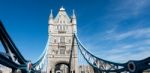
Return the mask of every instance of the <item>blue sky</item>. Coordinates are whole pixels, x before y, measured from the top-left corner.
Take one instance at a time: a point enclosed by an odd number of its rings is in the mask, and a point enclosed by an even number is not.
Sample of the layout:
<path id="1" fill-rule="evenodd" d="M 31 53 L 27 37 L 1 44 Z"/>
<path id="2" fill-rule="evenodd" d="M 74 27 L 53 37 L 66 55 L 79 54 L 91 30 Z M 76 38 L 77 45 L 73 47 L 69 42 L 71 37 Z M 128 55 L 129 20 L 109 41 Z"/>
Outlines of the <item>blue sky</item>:
<path id="1" fill-rule="evenodd" d="M 150 1 L 148 0 L 0 0 L 0 20 L 2 20 L 8 32 L 15 43 L 21 52 L 25 57 L 25 58 L 30 59 L 34 61 L 38 58 L 46 46 L 48 34 L 48 19 L 50 12 L 51 8 L 53 10 L 55 17 L 60 7 L 63 5 L 69 15 L 69 17 L 72 13 L 72 9 L 76 9 L 75 10 L 77 16 L 78 36 L 83 43 L 86 48 L 93 54 L 97 56 L 106 60 L 108 60 L 116 62 L 125 62 L 131 59 L 134 60 L 139 60 L 145 58 L 149 56 L 150 46 Z M 0 44 L 0 48 L 2 49 L 2 47 Z"/>

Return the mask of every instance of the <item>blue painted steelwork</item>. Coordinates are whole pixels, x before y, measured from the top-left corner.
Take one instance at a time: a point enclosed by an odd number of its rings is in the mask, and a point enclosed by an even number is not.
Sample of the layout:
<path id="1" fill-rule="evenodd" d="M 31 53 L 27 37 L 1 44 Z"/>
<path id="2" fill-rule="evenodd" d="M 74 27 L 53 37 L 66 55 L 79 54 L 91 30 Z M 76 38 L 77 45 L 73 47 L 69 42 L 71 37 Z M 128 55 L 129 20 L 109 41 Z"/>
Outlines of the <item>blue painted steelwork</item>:
<path id="1" fill-rule="evenodd" d="M 21 73 L 29 73 L 28 67 L 29 63 L 31 62 L 27 60 L 26 60 L 19 51 L 17 47 L 16 47 L 14 43 L 9 36 L 4 27 L 1 21 L 0 22 L 0 42 L 1 40 L 3 47 L 4 45 L 5 52 L 0 52 L 0 64 L 1 64 L 12 69 L 12 71 L 16 72 L 15 71 L 15 70 L 19 69 L 23 72 Z M 35 70 L 35 68 L 39 63 L 40 65 L 40 63 L 43 59 L 44 57 L 45 59 L 45 51 L 44 54 L 37 60 L 38 61 L 32 64 L 32 62 L 30 65 L 32 65 L 30 72 L 31 73 L 37 73 L 38 71 L 39 70 Z"/>
<path id="2" fill-rule="evenodd" d="M 133 60 L 126 62 L 128 63 L 116 63 L 104 60 L 100 58 L 95 56 L 88 51 L 86 49 L 81 43 L 76 35 L 75 34 L 75 38 L 77 42 L 78 47 L 82 55 L 87 62 L 88 64 L 92 66 L 94 71 L 96 72 L 94 73 L 104 73 L 102 72 L 107 73 L 114 72 L 119 73 L 124 72 L 137 73 L 141 73 L 145 70 L 150 69 L 150 57 L 147 58 L 143 60 L 135 61 L 131 61 Z"/>
<path id="3" fill-rule="evenodd" d="M 0 32 L 1 34 L 0 35 L 1 35 L 1 42 L 4 42 L 2 43 L 4 46 L 6 51 L 6 53 L 10 53 L 10 51 L 14 54 L 14 56 L 18 58 L 19 63 L 20 63 L 22 64 L 28 62 L 24 59 L 24 57 L 21 55 L 21 53 L 18 51 L 18 48 L 15 45 L 9 36 L 8 33 L 6 31 L 3 25 L 2 25 L 2 23 L 0 24 Z M 9 51 L 9 50 L 11 50 Z"/>

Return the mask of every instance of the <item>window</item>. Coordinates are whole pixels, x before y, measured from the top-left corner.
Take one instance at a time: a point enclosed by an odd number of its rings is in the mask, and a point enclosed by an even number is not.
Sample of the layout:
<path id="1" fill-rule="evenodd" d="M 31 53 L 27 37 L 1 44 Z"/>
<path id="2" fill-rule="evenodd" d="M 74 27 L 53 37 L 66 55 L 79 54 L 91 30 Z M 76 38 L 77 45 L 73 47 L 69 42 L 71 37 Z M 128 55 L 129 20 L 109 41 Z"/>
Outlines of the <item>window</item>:
<path id="1" fill-rule="evenodd" d="M 62 21 L 60 21 L 60 24 L 62 24 Z"/>
<path id="2" fill-rule="evenodd" d="M 54 39 L 54 43 L 56 43 L 56 39 Z"/>
<path id="3" fill-rule="evenodd" d="M 69 39 L 69 43 L 71 43 L 71 39 Z"/>
<path id="4" fill-rule="evenodd" d="M 59 26 L 57 26 L 57 31 L 59 28 Z"/>
<path id="5" fill-rule="evenodd" d="M 55 50 L 52 50 L 52 54 L 54 55 L 55 54 Z"/>
<path id="6" fill-rule="evenodd" d="M 65 23 L 65 21 L 62 22 Z"/>
<path id="7" fill-rule="evenodd" d="M 81 71 L 81 73 L 86 73 L 83 71 Z"/>
<path id="8" fill-rule="evenodd" d="M 67 50 L 67 54 L 70 54 L 70 50 Z"/>
<path id="9" fill-rule="evenodd" d="M 60 50 L 60 54 L 65 54 L 65 47 L 61 47 Z"/>
<path id="10" fill-rule="evenodd" d="M 60 37 L 60 43 L 65 43 L 65 37 Z"/>
<path id="11" fill-rule="evenodd" d="M 66 26 L 62 25 L 63 31 L 65 31 L 65 27 Z"/>

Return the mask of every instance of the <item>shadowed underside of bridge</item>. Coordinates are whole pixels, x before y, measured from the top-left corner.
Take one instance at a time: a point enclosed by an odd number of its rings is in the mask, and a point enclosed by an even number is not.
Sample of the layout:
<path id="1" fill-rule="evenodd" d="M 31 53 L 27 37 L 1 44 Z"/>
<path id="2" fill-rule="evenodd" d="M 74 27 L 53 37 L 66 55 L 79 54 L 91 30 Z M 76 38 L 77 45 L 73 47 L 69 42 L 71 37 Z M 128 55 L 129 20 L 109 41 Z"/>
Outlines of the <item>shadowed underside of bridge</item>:
<path id="1" fill-rule="evenodd" d="M 46 61 L 47 51 L 46 53 L 47 47 L 45 50 L 38 60 L 34 63 L 32 63 L 24 58 L 21 53 L 20 53 L 18 48 L 16 47 L 14 43 L 9 36 L 1 21 L 0 22 L 0 40 L 4 48 L 5 52 L 0 52 L 0 64 L 1 64 L 12 69 L 13 72 L 15 72 L 15 70 L 20 69 L 22 73 L 37 73 L 41 71 L 42 69 L 46 69 L 43 67 L 46 67 Z M 131 60 L 125 63 L 116 63 L 104 60 L 100 58 L 95 56 L 88 51 L 86 49 L 79 40 L 76 34 L 74 34 L 74 37 L 72 39 L 76 41 L 77 43 L 78 48 L 83 57 L 87 62 L 93 69 L 95 73 L 101 73 L 106 72 L 104 73 L 114 72 L 119 73 L 124 72 L 137 73 L 141 73 L 145 70 L 149 69 L 150 67 L 149 62 L 150 64 L 150 57 L 147 58 L 142 60 L 136 61 Z M 56 65 L 57 69 L 60 69 L 61 63 Z M 65 64 L 68 68 L 69 70 L 70 68 L 70 64 Z M 70 62 L 71 60 L 72 56 L 71 54 L 70 57 Z M 70 70 L 66 71 L 69 73 L 70 73 Z M 74 42 L 75 41 L 71 42 L 74 43 Z"/>

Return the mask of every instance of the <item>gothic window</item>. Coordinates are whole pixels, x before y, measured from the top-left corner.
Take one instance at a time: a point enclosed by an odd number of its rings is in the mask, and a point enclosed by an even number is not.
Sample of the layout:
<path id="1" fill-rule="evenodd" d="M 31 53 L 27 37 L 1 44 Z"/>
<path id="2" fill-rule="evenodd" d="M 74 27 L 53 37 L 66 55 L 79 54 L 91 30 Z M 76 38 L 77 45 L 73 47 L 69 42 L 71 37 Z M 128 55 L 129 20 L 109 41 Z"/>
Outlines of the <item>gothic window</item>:
<path id="1" fill-rule="evenodd" d="M 58 50 L 56 50 L 56 54 L 58 54 Z"/>
<path id="2" fill-rule="evenodd" d="M 55 51 L 53 49 L 52 52 L 53 56 L 55 53 Z"/>
<path id="3" fill-rule="evenodd" d="M 59 27 L 58 30 L 60 30 L 60 26 L 57 27 Z"/>
<path id="4" fill-rule="evenodd" d="M 62 22 L 65 23 L 65 21 Z"/>
<path id="5" fill-rule="evenodd" d="M 67 50 L 67 54 L 70 54 L 70 50 Z"/>
<path id="6" fill-rule="evenodd" d="M 65 26 L 63 26 L 63 30 L 65 31 Z"/>
<path id="7" fill-rule="evenodd" d="M 60 30 L 62 30 L 62 26 L 60 26 Z"/>
<path id="8" fill-rule="evenodd" d="M 60 54 L 65 54 L 65 47 L 60 47 Z"/>
<path id="9" fill-rule="evenodd" d="M 85 71 L 81 71 L 81 73 L 85 73 Z"/>
<path id="10" fill-rule="evenodd" d="M 66 26 L 66 32 L 68 30 L 68 26 Z"/>
<path id="11" fill-rule="evenodd" d="M 56 39 L 54 39 L 54 43 L 56 43 Z"/>
<path id="12" fill-rule="evenodd" d="M 64 30 L 66 30 L 66 26 L 64 26 Z"/>
<path id="13" fill-rule="evenodd" d="M 60 43 L 64 43 L 65 41 L 65 37 L 60 37 Z"/>
<path id="14" fill-rule="evenodd" d="M 58 27 L 57 25 L 57 29 L 58 31 Z"/>
<path id="15" fill-rule="evenodd" d="M 64 27 L 62 24 L 62 31 L 64 31 L 63 27 Z"/>
<path id="16" fill-rule="evenodd" d="M 71 39 L 69 39 L 69 43 L 71 43 Z"/>

